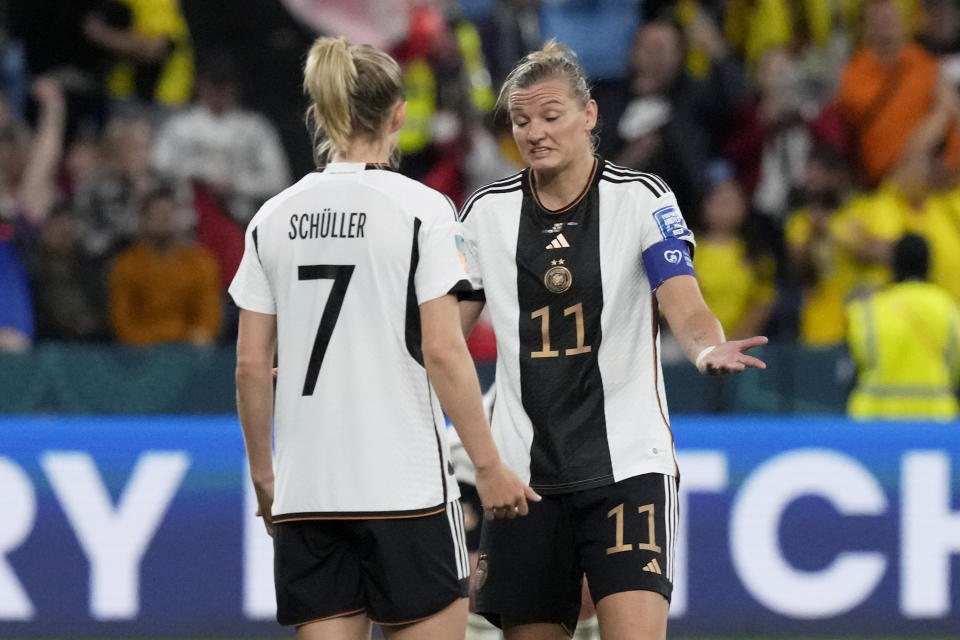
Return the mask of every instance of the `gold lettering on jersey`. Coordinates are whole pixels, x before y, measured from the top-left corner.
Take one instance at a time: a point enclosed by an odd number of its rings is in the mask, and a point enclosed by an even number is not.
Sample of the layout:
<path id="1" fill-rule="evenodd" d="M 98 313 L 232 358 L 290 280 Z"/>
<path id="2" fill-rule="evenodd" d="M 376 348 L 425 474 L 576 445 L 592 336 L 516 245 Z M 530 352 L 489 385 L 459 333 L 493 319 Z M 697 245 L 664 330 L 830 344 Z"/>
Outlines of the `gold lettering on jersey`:
<path id="1" fill-rule="evenodd" d="M 615 539 L 614 546 L 606 548 L 606 554 L 609 555 L 632 550 L 632 544 L 624 543 L 624 504 L 621 504 L 608 512 L 607 517 L 615 517 Z"/>
<path id="2" fill-rule="evenodd" d="M 577 346 L 564 351 L 565 355 L 570 356 L 590 353 L 593 348 L 589 345 L 585 345 L 585 333 L 583 303 L 578 303 L 563 310 L 563 316 L 575 315 L 577 342 Z M 530 353 L 531 358 L 559 357 L 560 352 L 551 348 L 549 321 L 550 306 L 545 306 L 531 313 L 531 319 L 541 318 L 541 331 L 542 349 Z"/>
<path id="3" fill-rule="evenodd" d="M 571 287 L 573 278 L 570 270 L 564 265 L 562 260 L 551 261 L 552 267 L 546 271 L 543 281 L 546 287 L 549 291 L 559 294 L 565 292 Z"/>
<path id="4" fill-rule="evenodd" d="M 365 238 L 366 212 L 337 212 L 325 207 L 321 212 L 296 214 L 290 216 L 290 230 L 288 234 L 288 239 L 345 238 Z"/>
<path id="5" fill-rule="evenodd" d="M 588 353 L 593 349 L 589 345 L 585 345 L 585 336 L 583 306 L 581 302 L 564 310 L 564 317 L 575 313 L 577 346 L 574 348 L 569 348 L 564 351 L 566 356 Z"/>
<path id="6" fill-rule="evenodd" d="M 535 319 L 539 317 L 541 320 L 541 327 L 542 349 L 539 351 L 531 352 L 531 358 L 540 358 L 555 357 L 559 356 L 559 351 L 552 350 L 550 345 L 549 322 L 549 306 L 545 306 L 531 313 L 531 318 Z"/>

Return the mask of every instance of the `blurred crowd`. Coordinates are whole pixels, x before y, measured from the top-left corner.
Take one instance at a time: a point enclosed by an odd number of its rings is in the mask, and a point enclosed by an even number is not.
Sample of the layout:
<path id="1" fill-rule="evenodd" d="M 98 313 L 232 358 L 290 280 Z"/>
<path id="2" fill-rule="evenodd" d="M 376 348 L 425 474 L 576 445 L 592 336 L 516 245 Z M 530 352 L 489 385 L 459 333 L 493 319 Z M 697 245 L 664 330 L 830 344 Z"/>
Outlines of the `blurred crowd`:
<path id="1" fill-rule="evenodd" d="M 499 85 L 518 58 L 553 37 L 572 46 L 591 78 L 599 109 L 598 152 L 611 162 L 658 174 L 671 185 L 697 238 L 695 265 L 705 297 L 731 338 L 762 333 L 817 348 L 845 341 L 847 304 L 891 283 L 894 244 L 905 234 L 919 235 L 930 245 L 930 280 L 960 302 L 960 0 L 453 0 L 338 3 L 321 0 L 285 0 L 292 17 L 314 35 L 325 24 L 339 25 L 356 42 L 367 27 L 401 63 L 407 85 L 408 121 L 400 136 L 402 171 L 462 202 L 474 188 L 519 170 L 509 123 L 494 107 Z M 224 292 L 240 258 L 245 225 L 263 202 L 312 167 L 295 160 L 311 140 L 280 135 L 291 121 L 302 121 L 305 103 L 293 82 L 286 89 L 297 108 L 267 116 L 244 106 L 261 79 L 239 62 L 262 43 L 221 40 L 208 47 L 191 33 L 190 0 L 41 0 L 0 5 L 0 350 L 25 350 L 36 340 L 113 340 L 132 345 L 179 341 L 202 345 L 233 339 L 237 314 Z M 479 358 L 492 357 L 492 343 L 480 333 L 473 346 Z M 396 10 L 402 29 L 379 29 L 386 10 Z"/>

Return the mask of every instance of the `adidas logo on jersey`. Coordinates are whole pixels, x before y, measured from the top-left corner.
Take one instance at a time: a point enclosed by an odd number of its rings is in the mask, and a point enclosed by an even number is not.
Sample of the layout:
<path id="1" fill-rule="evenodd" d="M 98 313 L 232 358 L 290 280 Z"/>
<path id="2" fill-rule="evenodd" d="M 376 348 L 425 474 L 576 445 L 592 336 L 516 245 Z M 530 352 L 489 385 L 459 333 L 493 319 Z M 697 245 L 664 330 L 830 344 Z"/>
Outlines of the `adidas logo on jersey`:
<path id="1" fill-rule="evenodd" d="M 656 558 L 653 558 L 643 569 L 643 571 L 654 573 L 662 576 L 662 572 Z"/>
<path id="2" fill-rule="evenodd" d="M 569 248 L 570 246 L 568 242 L 564 237 L 563 233 L 559 233 L 545 248 L 548 249 L 552 249 Z"/>

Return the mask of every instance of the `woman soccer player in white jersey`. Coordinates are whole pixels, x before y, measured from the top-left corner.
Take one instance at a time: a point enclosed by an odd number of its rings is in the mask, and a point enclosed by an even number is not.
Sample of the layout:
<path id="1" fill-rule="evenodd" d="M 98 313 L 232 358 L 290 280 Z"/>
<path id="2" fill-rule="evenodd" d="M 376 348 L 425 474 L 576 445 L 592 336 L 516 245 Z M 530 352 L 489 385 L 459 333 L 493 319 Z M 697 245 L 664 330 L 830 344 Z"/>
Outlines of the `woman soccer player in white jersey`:
<path id="1" fill-rule="evenodd" d="M 237 351 L 238 407 L 260 513 L 274 538 L 278 622 L 296 626 L 299 639 L 354 639 L 370 637 L 372 621 L 382 625 L 387 639 L 463 638 L 467 614 L 466 588 L 469 570 L 456 482 L 444 435 L 443 404 L 477 469 L 477 486 L 484 508 L 501 517 L 521 516 L 538 496 L 501 462 L 482 409 L 479 384 L 462 335 L 455 293 L 470 288 L 461 255 L 455 209 L 444 196 L 387 169 L 405 113 L 401 72 L 393 58 L 370 46 L 350 46 L 345 40 L 324 38 L 313 44 L 306 63 L 304 84 L 313 102 L 309 114 L 326 138 L 320 150 L 330 163 L 268 201 L 248 225 L 244 257 L 229 291 L 241 310 Z M 275 352 L 279 362 L 274 417 L 271 369 Z M 271 461 L 271 419 L 276 465 Z"/>
<path id="2" fill-rule="evenodd" d="M 701 296 L 690 258 L 694 243 L 669 186 L 656 176 L 616 166 L 594 155 L 592 133 L 598 114 L 584 74 L 568 48 L 554 42 L 521 60 L 506 80 L 499 99 L 511 118 L 514 137 L 528 169 L 474 192 L 461 211 L 468 265 L 475 291 L 460 307 L 467 330 L 486 303 L 497 339 L 496 401 L 490 426 L 506 463 L 544 497 L 522 520 L 483 522 L 474 609 L 503 626 L 507 640 L 565 638 L 576 624 L 582 577 L 586 574 L 604 640 L 665 638 L 673 575 L 673 548 L 677 527 L 677 468 L 660 367 L 658 317 L 661 310 L 686 354 L 702 373 L 727 373 L 766 365 L 744 351 L 767 342 L 764 336 L 729 342 Z"/>

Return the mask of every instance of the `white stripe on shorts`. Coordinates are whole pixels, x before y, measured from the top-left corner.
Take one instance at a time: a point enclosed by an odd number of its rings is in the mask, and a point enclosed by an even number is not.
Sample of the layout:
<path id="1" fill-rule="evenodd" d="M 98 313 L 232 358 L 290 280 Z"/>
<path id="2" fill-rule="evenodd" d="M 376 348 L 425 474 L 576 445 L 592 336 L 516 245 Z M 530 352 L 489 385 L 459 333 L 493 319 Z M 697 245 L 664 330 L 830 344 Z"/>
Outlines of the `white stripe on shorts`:
<path id="1" fill-rule="evenodd" d="M 673 583 L 674 573 L 675 545 L 678 526 L 678 502 L 676 478 L 672 476 L 664 476 L 665 480 L 665 516 L 666 538 L 667 549 L 665 553 L 666 571 L 666 578 Z"/>
<path id="2" fill-rule="evenodd" d="M 455 549 L 455 553 L 457 568 L 457 575 L 458 579 L 462 579 L 469 578 L 470 572 L 469 563 L 469 559 L 465 542 L 465 534 L 463 522 L 462 509 L 459 500 L 455 500 L 448 503 L 446 513 L 451 529 L 451 538 Z"/>

